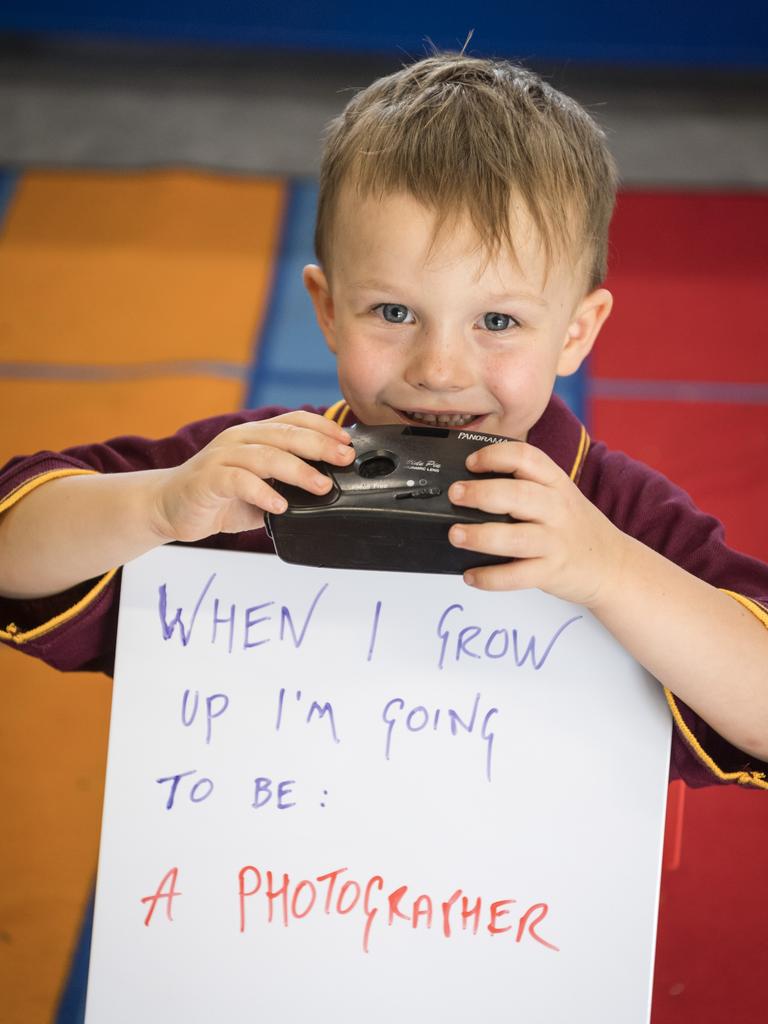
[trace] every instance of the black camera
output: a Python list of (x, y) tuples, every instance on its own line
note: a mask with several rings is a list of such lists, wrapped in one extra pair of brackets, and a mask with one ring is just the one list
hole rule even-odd
[(436, 427), (358, 425), (349, 431), (357, 458), (346, 468), (315, 462), (311, 464), (332, 478), (333, 488), (322, 497), (275, 480), (272, 486), (288, 500), (288, 510), (279, 515), (266, 514), (264, 522), (278, 554), (284, 561), (314, 566), (457, 574), (473, 567), (509, 561), (510, 559), (456, 548), (448, 541), (448, 528), (456, 523), (510, 522), (509, 517), (453, 505), (446, 494), (452, 482), (462, 479), (485, 479), (499, 474), (471, 474), (464, 465), (468, 454), (482, 447), (511, 439), (483, 433)]

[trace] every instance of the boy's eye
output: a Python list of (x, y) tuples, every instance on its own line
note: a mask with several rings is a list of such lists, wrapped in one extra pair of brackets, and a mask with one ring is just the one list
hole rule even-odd
[(484, 325), (487, 330), (497, 332), (507, 330), (513, 324), (517, 323), (512, 316), (495, 312), (489, 312), (484, 315)]
[(384, 303), (373, 308), (388, 322), (398, 324), (414, 322), (412, 313), (407, 306), (401, 304), (391, 303)]

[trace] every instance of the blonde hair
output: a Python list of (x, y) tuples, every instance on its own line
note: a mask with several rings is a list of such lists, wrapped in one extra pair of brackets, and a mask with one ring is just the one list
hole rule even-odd
[(548, 264), (554, 252), (565, 252), (587, 260), (586, 282), (590, 291), (604, 280), (607, 267), (608, 229), (615, 200), (617, 172), (602, 129), (578, 103), (555, 89), (535, 73), (513, 62), (476, 58), (456, 53), (436, 53), (375, 82), (355, 95), (340, 116), (329, 123), (322, 162), (315, 240), (317, 259), (328, 270), (333, 222), (341, 187), (352, 182), (360, 198), (404, 191), (436, 213), (436, 231), (460, 214), (466, 214), (490, 255), (505, 246), (515, 253), (510, 220), (511, 200), (521, 198), (543, 242)]

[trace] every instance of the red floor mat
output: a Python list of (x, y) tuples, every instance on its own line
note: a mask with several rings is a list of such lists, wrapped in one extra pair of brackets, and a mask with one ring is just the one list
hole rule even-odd
[[(620, 200), (612, 234), (612, 269), (608, 283), (617, 303), (591, 362), (591, 429), (594, 436), (656, 466), (689, 491), (700, 505), (724, 520), (730, 544), (768, 561), (768, 533), (765, 510), (768, 499), (768, 331), (766, 327), (768, 266), (768, 195), (624, 193)], [(762, 865), (762, 846), (768, 838), (768, 793), (722, 788), (686, 792), (680, 867), (663, 875), (653, 1014), (653, 1024), (759, 1024), (768, 1019), (768, 878)]]

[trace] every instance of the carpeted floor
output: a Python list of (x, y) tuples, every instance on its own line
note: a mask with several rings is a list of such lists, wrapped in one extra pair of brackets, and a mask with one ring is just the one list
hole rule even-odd
[[(337, 396), (332, 367), (298, 284), (298, 270), (310, 258), (314, 183), (166, 171), (127, 174), (66, 171), (0, 175), (0, 464), (13, 454), (130, 432), (160, 435), (199, 417), (248, 403), (331, 401)], [(568, 398), (585, 412), (593, 434), (660, 466), (726, 521), (731, 542), (768, 560), (768, 535), (762, 525), (768, 485), (768, 359), (764, 325), (768, 195), (628, 192), (622, 195), (613, 232), (611, 277), (617, 307), (586, 373), (572, 385)], [(0, 846), (0, 1019), (8, 1024), (44, 1024), (58, 1014), (95, 875), (110, 696), (109, 680), (83, 675), (61, 676), (13, 651), (0, 648), (0, 798), (4, 811), (4, 841)], [(653, 1024), (760, 1022), (768, 999), (768, 952), (762, 932), (768, 889), (758, 852), (768, 823), (766, 794), (726, 789), (686, 793), (679, 867), (664, 874)], [(74, 1024), (78, 986), (69, 989), (58, 1020)]]
[[(0, 463), (12, 455), (125, 433), (168, 434), (184, 422), (240, 406), (245, 399), (256, 334), (265, 315), (286, 190), (283, 181), (158, 172), (134, 175), (30, 172), (6, 183), (7, 204), (0, 243)], [(0, 651), (0, 801), (5, 813), (0, 851), (0, 1020), (9, 1024), (46, 1024), (53, 1019), (95, 875), (111, 687), (109, 679), (79, 674), (65, 677), (4, 646)]]

